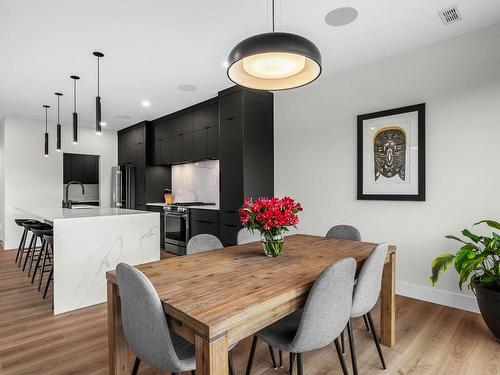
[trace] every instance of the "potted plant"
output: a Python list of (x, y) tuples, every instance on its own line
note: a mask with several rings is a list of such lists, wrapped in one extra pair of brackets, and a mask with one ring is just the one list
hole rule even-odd
[(256, 230), (261, 233), (261, 239), (264, 251), (267, 256), (275, 257), (281, 254), (283, 248), (284, 240), (283, 233), (289, 230), (288, 226), (295, 226), (298, 222), (298, 212), (302, 210), (301, 205), (289, 197), (279, 198), (259, 198), (254, 201), (250, 198), (245, 199), (243, 206), (239, 210), (240, 218), (242, 225), (253, 233)]
[[(435, 285), (438, 280), (439, 275), (443, 272), (453, 263), (455, 268), (459, 275), (459, 286), (461, 290), (464, 283), (468, 284), (469, 289), (473, 291), (476, 296), (479, 308), (483, 318), (486, 324), (496, 338), (500, 343), (500, 234), (493, 232), (491, 236), (479, 236), (465, 229), (460, 233), (467, 238), (464, 240), (450, 235), (445, 237), (461, 242), (461, 246), (455, 255), (447, 253), (441, 255), (434, 260), (432, 264), (432, 274), (430, 278), (432, 285)], [(500, 223), (492, 220), (483, 220), (473, 225), (486, 224), (493, 229), (500, 230)]]

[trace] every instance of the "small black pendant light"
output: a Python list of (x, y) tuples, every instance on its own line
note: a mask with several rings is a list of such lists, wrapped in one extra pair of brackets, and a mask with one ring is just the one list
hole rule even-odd
[(73, 75), (69, 77), (74, 80), (74, 102), (73, 123), (73, 144), (78, 144), (78, 114), (76, 108), (76, 83), (80, 78), (79, 76)]
[(97, 87), (96, 108), (96, 134), (99, 135), (102, 133), (102, 127), (101, 129), (102, 124), (101, 115), (101, 108), (100, 87), (100, 65), (99, 67), (100, 58), (104, 57), (104, 54), (96, 51), (92, 54), (97, 57)]
[(243, 40), (232, 49), (227, 60), (228, 65), (227, 74), (230, 80), (239, 85), (252, 89), (276, 91), (299, 87), (310, 83), (319, 77), (321, 73), (321, 55), (319, 50), (313, 42), (299, 35), (281, 32), (275, 32), (274, 7), (274, 0), (272, 0), (272, 32), (256, 35)]
[(62, 133), (60, 121), (60, 97), (64, 94), (57, 92), (55, 94), (57, 97), (57, 132), (56, 147), (56, 151), (61, 152), (61, 133)]
[(48, 114), (48, 109), (51, 107), (48, 105), (43, 105), (43, 108), (45, 108), (45, 125), (44, 144), (44, 156), (47, 157), (49, 156), (49, 143), (48, 124), (47, 126), (48, 118), (47, 120)]

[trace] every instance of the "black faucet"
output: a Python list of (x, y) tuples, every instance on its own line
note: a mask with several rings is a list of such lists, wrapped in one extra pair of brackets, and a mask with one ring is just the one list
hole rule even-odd
[(68, 192), (69, 186), (73, 184), (77, 184), (81, 185), (82, 191), (82, 195), (86, 193), (85, 192), (84, 186), (81, 182), (77, 181), (71, 181), (66, 185), (65, 192), (65, 197), (62, 203), (62, 208), (72, 208), (72, 201), (68, 199)]

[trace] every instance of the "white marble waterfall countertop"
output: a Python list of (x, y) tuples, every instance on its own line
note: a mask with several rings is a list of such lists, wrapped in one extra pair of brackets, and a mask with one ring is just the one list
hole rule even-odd
[(55, 220), (65, 219), (84, 218), (110, 216), (139, 215), (148, 214), (155, 214), (150, 211), (143, 211), (117, 208), (92, 206), (92, 208), (77, 208), (69, 209), (65, 208), (43, 207), (14, 207), (18, 210), (35, 217), (41, 218), (47, 221), (53, 222)]

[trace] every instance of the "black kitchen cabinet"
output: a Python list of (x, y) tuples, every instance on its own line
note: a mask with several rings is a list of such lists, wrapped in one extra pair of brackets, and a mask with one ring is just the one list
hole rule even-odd
[(154, 153), (152, 160), (152, 165), (165, 165), (191, 162), (208, 159), (218, 159), (218, 131), (219, 126), (218, 119), (218, 99), (214, 98), (153, 121), (154, 125)]
[(220, 238), (225, 246), (236, 244), (236, 236), (241, 226), (238, 215), (238, 210), (246, 197), (255, 198), (263, 196), (274, 196), (273, 105), (273, 94), (268, 92), (258, 92), (237, 87), (233, 87), (219, 93), (219, 139), (220, 181)]
[(78, 181), (84, 184), (99, 184), (99, 157), (95, 155), (64, 153), (63, 158), (63, 180), (65, 184), (69, 183), (71, 181)]
[(190, 238), (196, 235), (201, 234), (211, 234), (219, 238), (219, 210), (199, 209), (190, 209)]

